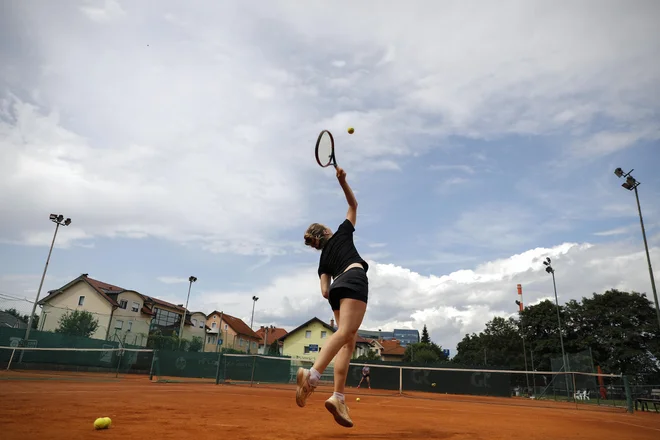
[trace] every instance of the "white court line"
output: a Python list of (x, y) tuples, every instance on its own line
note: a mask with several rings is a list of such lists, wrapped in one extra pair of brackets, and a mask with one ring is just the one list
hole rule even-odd
[(627, 422), (612, 420), (606, 421), (608, 423), (616, 423), (628, 425), (642, 428), (656, 431), (660, 432), (660, 429), (648, 426), (641, 425), (629, 423)]

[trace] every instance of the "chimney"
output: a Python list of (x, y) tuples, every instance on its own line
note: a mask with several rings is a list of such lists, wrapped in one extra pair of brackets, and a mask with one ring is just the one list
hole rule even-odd
[(86, 278), (87, 276), (88, 278), (88, 273), (83, 273), (81, 276)]
[(335, 328), (335, 322), (333, 318), (331, 318), (330, 325), (333, 328)]

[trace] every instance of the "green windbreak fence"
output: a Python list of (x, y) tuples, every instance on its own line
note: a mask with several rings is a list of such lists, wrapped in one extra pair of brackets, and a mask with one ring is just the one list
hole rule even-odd
[(138, 373), (147, 374), (151, 366), (153, 354), (152, 350), (126, 345), (122, 346), (117, 342), (65, 335), (53, 332), (31, 331), (28, 344), (23, 344), (25, 329), (2, 328), (0, 332), (0, 365), (3, 369), (12, 371), (27, 370), (71, 371), (82, 372), (107, 372)]
[[(313, 364), (309, 361), (281, 357), (212, 353), (164, 352), (160, 351), (155, 354), (153, 373), (158, 381), (168, 381), (187, 378), (214, 380), (218, 383), (227, 382), (241, 382), (279, 384), (294, 384), (298, 367), (309, 368)], [(518, 377), (510, 372), (491, 370), (467, 370), (452, 368), (439, 369), (387, 364), (369, 364), (370, 370), (371, 388), (376, 389), (404, 392), (418, 391), (427, 392), (511, 397), (516, 380), (524, 380), (524, 376)], [(347, 385), (353, 387), (358, 385), (362, 376), (363, 363), (352, 363), (349, 368)], [(331, 365), (324, 373), (322, 380), (331, 382), (333, 370)], [(515, 372), (519, 375), (525, 372)]]
[(261, 383), (278, 383), (283, 384), (290, 383), (292, 373), (294, 377), (300, 363), (289, 358), (284, 358), (261, 356), (211, 353), (177, 352), (159, 351), (155, 353), (153, 373), (157, 381), (170, 381), (174, 378), (188, 378), (207, 379), (219, 382), (246, 382), (251, 381)]

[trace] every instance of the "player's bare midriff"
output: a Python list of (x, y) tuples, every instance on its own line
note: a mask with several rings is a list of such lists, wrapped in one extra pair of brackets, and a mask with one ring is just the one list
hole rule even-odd
[(364, 270), (364, 265), (363, 267), (362, 263), (353, 263), (347, 267), (342, 273), (344, 273), (349, 270), (353, 268), (360, 268)]

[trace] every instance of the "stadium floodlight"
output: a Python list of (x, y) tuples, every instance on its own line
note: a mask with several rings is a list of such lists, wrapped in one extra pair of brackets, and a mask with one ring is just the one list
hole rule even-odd
[(626, 181), (622, 185), (622, 187), (630, 191), (634, 191), (636, 199), (638, 210), (643, 239), (646, 255), (652, 290), (655, 306), (659, 329), (660, 329), (660, 308), (654, 277), (648, 246), (643, 219), (639, 197), (637, 188), (641, 184), (631, 174), (633, 170), (632, 170), (624, 174), (621, 168), (617, 168), (614, 172), (616, 176), (620, 178), (625, 177)]
[(259, 298), (255, 296), (252, 297), (253, 303), (252, 314), (251, 319), (251, 323), (250, 327), (251, 329), (253, 328), (253, 324), (254, 312), (256, 302)]
[[(53, 248), (57, 233), (60, 226), (69, 226), (71, 223), (71, 219), (67, 218), (64, 222), (64, 216), (60, 214), (50, 214), (49, 219), (56, 224), (54, 235), (50, 247), (48, 255), (35, 300), (33, 304), (32, 310), (28, 320), (28, 323), (24, 337), (24, 344), (27, 345), (31, 329), (33, 323), (33, 319), (39, 299), (41, 290), (42, 289)], [(21, 353), (21, 360), (18, 362), (22, 361), (23, 350)]]
[(193, 276), (190, 276), (188, 280), (189, 280), (189, 288), (186, 302), (181, 321), (179, 335), (179, 349), (181, 345), (181, 341), (183, 337), (183, 331), (185, 320), (187, 313), (188, 304), (191, 290), (192, 283), (197, 281), (197, 278)]
[[(562, 356), (562, 362), (564, 373), (568, 373), (568, 369), (567, 360), (564, 347), (562, 329), (558, 300), (556, 285), (555, 275), (555, 271), (551, 264), (551, 260), (548, 256), (543, 263), (546, 267), (546, 272), (552, 274), (554, 292), (555, 298), (559, 333)], [(566, 383), (567, 385), (567, 395), (570, 401), (570, 391), (567, 379)]]

